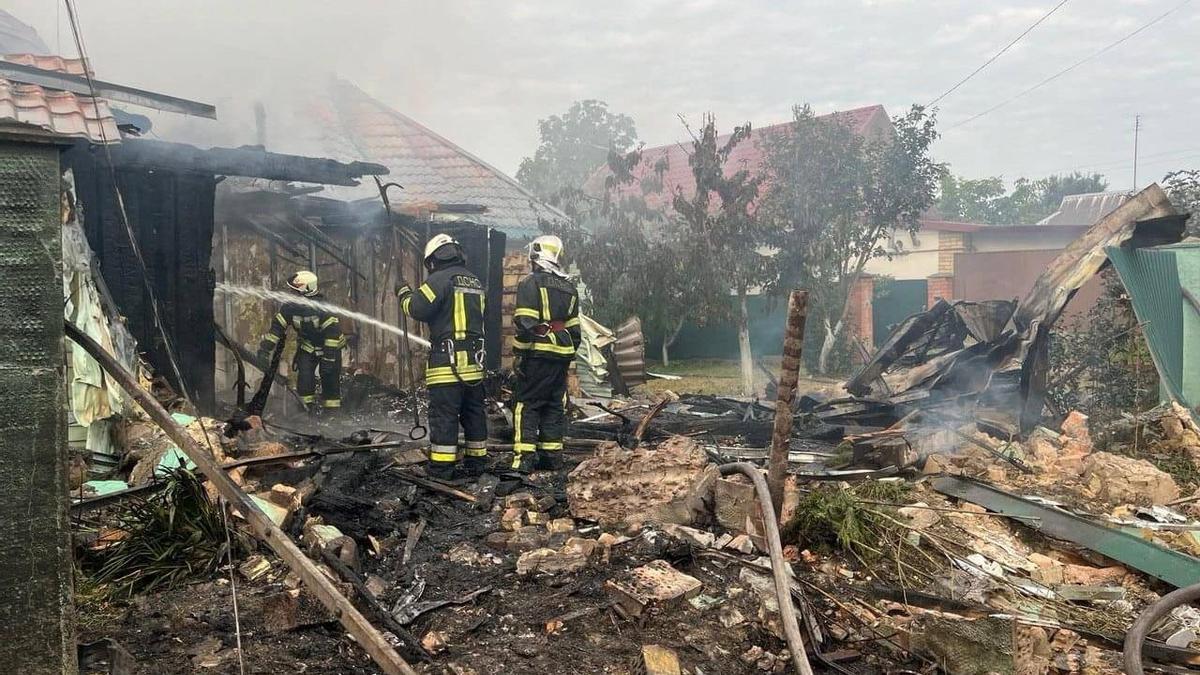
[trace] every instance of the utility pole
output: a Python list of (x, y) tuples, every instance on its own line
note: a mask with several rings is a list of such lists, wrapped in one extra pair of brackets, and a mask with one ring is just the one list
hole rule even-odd
[(1138, 146), (1140, 127), (1140, 114), (1135, 115), (1134, 140), (1133, 175), (1133, 189), (1135, 193), (1138, 188), (1137, 177), (1138, 155)]

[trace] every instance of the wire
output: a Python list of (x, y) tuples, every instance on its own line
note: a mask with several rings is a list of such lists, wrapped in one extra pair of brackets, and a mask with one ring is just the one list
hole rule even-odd
[(240, 625), (240, 616), (238, 602), (238, 593), (234, 570), (233, 551), (229, 531), (228, 514), (229, 506), (222, 498), (219, 503), (222, 513), (225, 542), (229, 566), (229, 575), (235, 627), (235, 640), (238, 658), (239, 670), (240, 675), (245, 675), (245, 668), (242, 644), (242, 633)]
[(951, 126), (947, 127), (947, 131), (963, 126), (997, 110), (1020, 98), (1065, 75), (1088, 62), (1115, 48), (1161, 21), (1187, 4), (1192, 0), (1183, 0), (1182, 2), (1121, 38), (1071, 65), (991, 107)]
[(1022, 39), (1069, 1), (1070, 0), (1062, 0), (1014, 39), (1006, 45), (989, 59), (965, 77), (939, 96), (931, 101), (926, 107), (931, 107), (952, 93), (999, 58)]
[[(131, 225), (119, 186), (108, 139), (99, 105), (100, 99), (92, 76), (92, 72), (73, 0), (64, 0), (75, 43), (89, 87), (100, 134), (108, 171), (122, 223), (138, 266), (150, 303), (154, 323), (163, 340), (165, 352), (184, 399), (196, 407), (190, 395), (182, 374), (173, 346), (160, 313), (160, 304), (150, 279), (149, 271)], [(232, 570), (232, 551), (230, 547), (231, 585), (233, 592), (233, 606), (240, 672), (244, 675), (244, 664), (241, 643), (240, 619), (236, 587)], [(210, 435), (197, 408), (196, 418), (211, 454), (216, 455)], [(224, 509), (226, 542), (229, 546), (228, 521)]]

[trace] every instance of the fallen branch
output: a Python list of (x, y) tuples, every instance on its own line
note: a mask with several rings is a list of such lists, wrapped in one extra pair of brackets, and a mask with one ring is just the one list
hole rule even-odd
[(203, 448), (183, 427), (179, 425), (153, 396), (139, 386), (136, 377), (131, 373), (100, 345), (70, 322), (65, 322), (66, 335), (91, 355), (101, 366), (168, 436), (195, 465), (199, 471), (228, 503), (244, 515), (254, 535), (269, 547), (294, 571), (300, 576), (306, 586), (326, 608), (330, 610), (358, 643), (387, 675), (418, 675), (375, 628), (282, 530), (228, 477), (209, 451)]

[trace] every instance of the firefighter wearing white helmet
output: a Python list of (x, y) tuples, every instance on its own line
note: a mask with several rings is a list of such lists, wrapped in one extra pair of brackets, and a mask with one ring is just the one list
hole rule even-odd
[[(283, 304), (273, 319), (269, 332), (260, 343), (259, 359), (268, 362), (274, 350), (281, 347), (289, 328), (296, 330), (297, 346), (293, 367), (297, 374), (297, 393), (310, 412), (317, 411), (317, 389), (318, 375), (320, 382), (320, 409), (340, 408), (340, 382), (342, 362), (342, 352), (345, 342), (337, 316), (302, 302), (288, 302)], [(288, 287), (298, 295), (317, 301), (324, 300), (318, 289), (318, 276), (307, 269), (295, 273), (287, 282)]]
[(535, 470), (554, 470), (561, 467), (561, 453), (566, 427), (566, 404), (568, 371), (581, 338), (577, 290), (561, 267), (563, 244), (559, 237), (547, 235), (535, 239), (527, 246), (532, 273), (521, 281), (518, 287), (513, 321), (516, 328), (514, 353), (518, 358), (514, 391), (514, 456), (512, 469), (526, 473)]
[(429, 399), (430, 461), (427, 471), (433, 478), (454, 479), (459, 463), (459, 429), (461, 425), (465, 441), (462, 449), (462, 470), (469, 475), (481, 475), (487, 468), (487, 427), (483, 384), (484, 374), (484, 330), (485, 290), (479, 278), (466, 267), (466, 256), (460, 243), (449, 235), (439, 234), (430, 239), (424, 250), (424, 264), (429, 276), (415, 291), (402, 281), (397, 290), (402, 309), (406, 314), (428, 325), (431, 345), (425, 376)]

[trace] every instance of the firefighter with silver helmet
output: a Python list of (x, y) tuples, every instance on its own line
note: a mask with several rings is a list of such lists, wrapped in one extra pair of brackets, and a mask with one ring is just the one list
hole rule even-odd
[[(342, 363), (342, 350), (346, 343), (340, 327), (338, 317), (303, 301), (285, 302), (272, 320), (269, 332), (260, 343), (258, 357), (264, 362), (269, 361), (274, 350), (284, 338), (289, 327), (297, 333), (297, 346), (293, 367), (297, 374), (297, 392), (310, 413), (317, 411), (317, 389), (318, 375), (320, 382), (320, 409), (341, 408), (340, 383)], [(298, 296), (318, 302), (325, 300), (319, 291), (317, 274), (303, 269), (295, 273), (286, 284)]]
[(424, 264), (429, 276), (415, 291), (406, 283), (401, 283), (397, 289), (402, 309), (409, 316), (428, 325), (431, 345), (425, 377), (429, 400), (430, 451), (429, 476), (442, 479), (454, 478), (459, 459), (458, 437), (460, 425), (465, 438), (461, 468), (468, 475), (481, 475), (487, 468), (487, 424), (484, 387), (484, 330), (485, 290), (479, 278), (466, 268), (466, 256), (460, 243), (448, 234), (438, 234), (429, 241), (424, 250)]
[(513, 469), (525, 473), (535, 470), (552, 470), (561, 467), (561, 452), (566, 429), (566, 405), (568, 372), (581, 338), (577, 289), (561, 267), (562, 241), (558, 236), (546, 235), (535, 238), (528, 247), (532, 273), (523, 279), (518, 286), (513, 322), (516, 329), (513, 354), (518, 358), (514, 391), (514, 450)]

